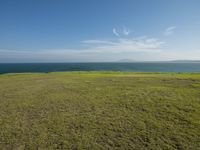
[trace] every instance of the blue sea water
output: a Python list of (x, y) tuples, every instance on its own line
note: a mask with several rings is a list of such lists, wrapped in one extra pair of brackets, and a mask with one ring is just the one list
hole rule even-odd
[(136, 72), (200, 72), (200, 63), (151, 63), (144, 62), (142, 63), (137, 62), (139, 63), (10, 63), (6, 64), (4, 63), (0, 64), (0, 74), (5, 73), (14, 73), (35, 72), (50, 72), (69, 71), (115, 71)]

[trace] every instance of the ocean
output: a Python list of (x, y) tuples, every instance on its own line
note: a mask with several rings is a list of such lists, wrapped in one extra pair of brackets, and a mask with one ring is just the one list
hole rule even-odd
[(149, 62), (151, 63), (143, 62), (138, 62), (136, 63), (1, 63), (0, 66), (0, 74), (7, 73), (17, 73), (38, 72), (53, 72), (72, 71), (114, 71), (135, 72), (200, 72), (200, 63), (167, 63)]

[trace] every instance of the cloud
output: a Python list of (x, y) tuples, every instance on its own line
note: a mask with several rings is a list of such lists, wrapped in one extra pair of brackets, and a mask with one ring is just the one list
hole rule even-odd
[[(141, 61), (145, 60), (147, 61), (156, 60), (160, 61), (161, 60), (186, 59), (200, 59), (200, 49), (196, 50), (192, 50), (188, 51), (178, 47), (174, 48), (176, 49), (171, 49), (168, 44), (167, 44), (162, 40), (157, 38), (144, 36), (134, 37), (130, 36), (131, 31), (125, 27), (121, 28), (113, 28), (113, 33), (116, 37), (113, 39), (91, 39), (80, 41), (79, 48), (54, 49), (20, 50), (16, 50), (0, 49), (0, 63), (13, 62), (102, 62), (117, 61), (121, 59), (129, 59), (137, 61)], [(166, 30), (162, 33), (166, 36), (173, 34), (175, 29), (178, 27), (172, 26), (165, 29)]]
[(128, 36), (131, 32), (127, 27), (123, 26), (122, 28), (117, 28), (119, 29), (113, 28), (112, 32), (113, 31), (114, 32), (112, 33), (118, 37), (124, 36)]
[(128, 28), (124, 27), (123, 28), (122, 33), (125, 35), (129, 35), (130, 34), (130, 30)]
[(82, 43), (87, 44), (106, 44), (104, 45), (111, 44), (116, 44), (112, 42), (107, 40), (108, 41), (104, 40), (85, 40), (83, 41), (82, 42)]
[(162, 47), (164, 43), (164, 42), (154, 38), (149, 38), (145, 37), (141, 38), (137, 38), (122, 38), (111, 40), (85, 40), (80, 42), (83, 44), (79, 49), (43, 49), (32, 51), (34, 50), (4, 50), (0, 49), (0, 62), (55, 62), (62, 62), (93, 61), (110, 61), (118, 59), (121, 59), (122, 56), (127, 57), (129, 57), (135, 53), (157, 53), (162, 51)]
[(155, 52), (160, 51), (162, 46), (165, 43), (155, 38), (145, 38), (141, 39), (141, 38), (130, 39), (120, 38), (121, 39), (113, 40), (91, 40), (83, 41), (83, 43), (85, 43), (89, 44), (89, 46), (87, 50), (88, 52), (88, 50), (92, 52), (101, 52), (105, 53), (108, 52), (113, 53), (130, 52)]
[(112, 30), (114, 35), (117, 35), (115, 36), (120, 37), (120, 34), (118, 33), (116, 28), (112, 28), (114, 29)]
[(160, 59), (158, 60), (199, 60), (200, 56), (200, 50), (191, 50), (193, 51), (189, 50), (191, 51), (183, 50), (171, 49), (171, 50), (160, 52), (162, 53), (158, 53), (160, 54), (156, 56)]
[(175, 29), (178, 28), (176, 26), (173, 26), (166, 28), (163, 34), (165, 35), (163, 36), (168, 36), (173, 34)]

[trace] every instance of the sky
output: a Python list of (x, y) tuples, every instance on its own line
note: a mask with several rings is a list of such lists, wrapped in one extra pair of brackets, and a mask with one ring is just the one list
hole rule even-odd
[(200, 0), (0, 0), (0, 63), (50, 62), (109, 62), (122, 60), (143, 61), (189, 60), (200, 60)]

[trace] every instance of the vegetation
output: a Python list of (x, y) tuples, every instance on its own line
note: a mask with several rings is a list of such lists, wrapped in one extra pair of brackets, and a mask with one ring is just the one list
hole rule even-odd
[(198, 149), (200, 146), (200, 74), (151, 73), (131, 73), (109, 72), (69, 72), (71, 73), (17, 74), (8, 74), (0, 75), (0, 149), (66, 149), (132, 149)]

